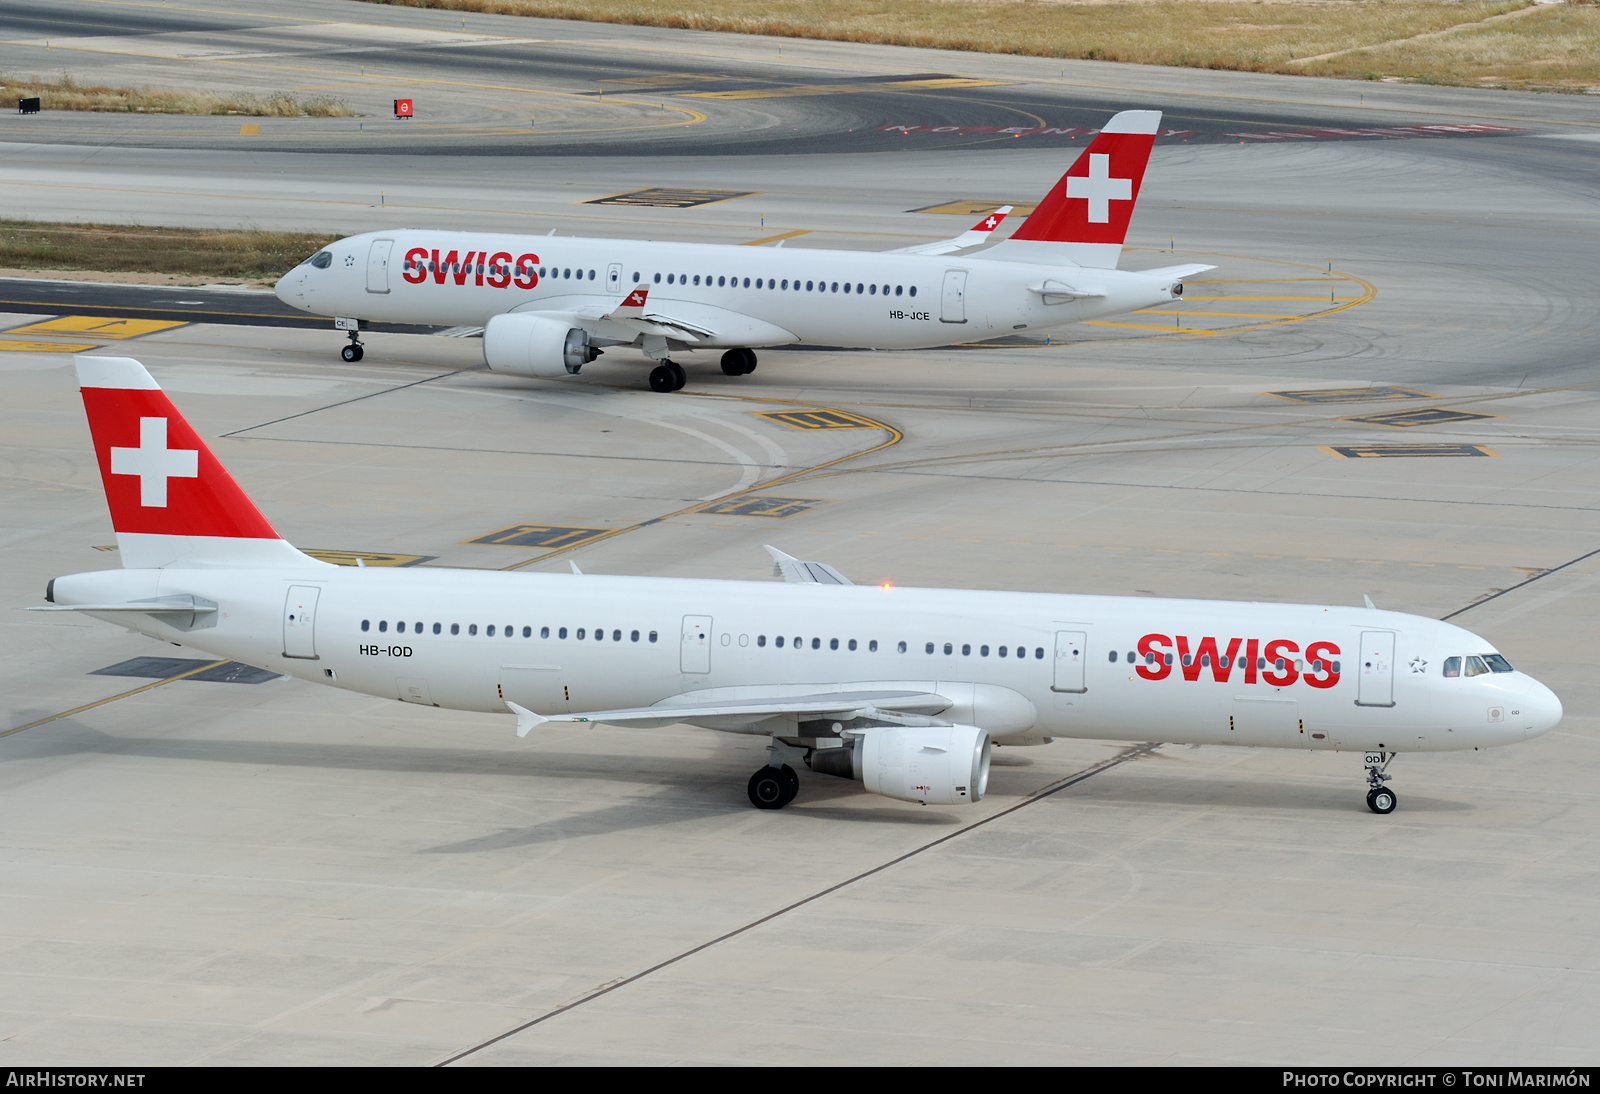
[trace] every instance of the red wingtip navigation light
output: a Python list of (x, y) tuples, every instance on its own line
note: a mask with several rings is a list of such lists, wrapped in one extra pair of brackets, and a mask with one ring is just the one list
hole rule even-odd
[(414, 105), (412, 99), (396, 99), (394, 102), (394, 114), (396, 118), (411, 119), (414, 115)]

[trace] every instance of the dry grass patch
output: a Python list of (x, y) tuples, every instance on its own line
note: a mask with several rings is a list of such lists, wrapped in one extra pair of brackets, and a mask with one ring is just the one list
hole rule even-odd
[(247, 230), (217, 230), (0, 220), (0, 267), (28, 270), (101, 271), (111, 273), (147, 273), (235, 279), (272, 280), (341, 235)]
[(1512, 89), (1583, 89), (1600, 87), (1600, 5), (1565, 5), (1546, 6), (1516, 18), (1432, 39), (1393, 43), (1302, 66), (1310, 74), (1344, 76), (1392, 75), (1423, 82), (1482, 85)]
[(283, 92), (264, 95), (242, 92), (228, 94), (139, 87), (123, 88), (82, 84), (66, 73), (51, 81), (35, 76), (24, 78), (0, 74), (0, 99), (12, 102), (23, 97), (41, 97), (43, 110), (54, 110), (204, 115), (237, 115), (258, 117), (353, 116), (354, 112), (342, 101), (325, 96), (302, 99)]
[[(1528, 78), (1508, 86), (1581, 87), (1600, 85), (1600, 42), (1594, 34), (1594, 6), (1558, 5), (1500, 27), (1461, 31), (1417, 44), (1407, 40), (1527, 8), (1532, 0), (1124, 0), (1120, 2), (1057, 2), (1045, 0), (641, 0), (367, 0), (413, 7), (946, 49), (1222, 69), (1377, 78), (1389, 76), (1476, 85), (1508, 64), (1496, 54), (1515, 55)], [(1327, 62), (1296, 64), (1297, 60), (1332, 53), (1343, 55)], [(1483, 42), (1455, 46), (1456, 36)]]

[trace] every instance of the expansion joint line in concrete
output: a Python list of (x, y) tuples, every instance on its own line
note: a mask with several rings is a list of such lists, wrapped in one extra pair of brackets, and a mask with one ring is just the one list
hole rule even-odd
[(65, 718), (187, 678), (228, 663), (227, 658), (205, 663), (185, 671), (121, 693), (64, 711), (0, 732), (1, 739), (51, 722)]
[(1127, 748), (1108, 759), (1044, 787), (1015, 804), (830, 886), (673, 956), (639, 972), (605, 985), (504, 1032), (443, 1059), (434, 1065), (441, 1067), (453, 1064), (611, 993), (641, 981), (711, 948), (736, 938), (926, 853), (1118, 766), (1154, 753), (1163, 742), (1147, 742)]
[(303, 417), (414, 387), (467, 372), (481, 370), (481, 365), (440, 373), (420, 379), (351, 398), (242, 428), (219, 436), (226, 438), (236, 438), (258, 429)]
[(1508, 594), (1522, 589), (1536, 582), (1600, 554), (1600, 549), (1596, 549), (1556, 566), (1533, 575), (1520, 582), (1481, 598), (1442, 617), (1440, 621), (1447, 621)]

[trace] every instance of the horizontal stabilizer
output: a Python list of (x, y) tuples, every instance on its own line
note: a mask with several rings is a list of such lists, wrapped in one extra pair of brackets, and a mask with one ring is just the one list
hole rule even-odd
[(1138, 275), (1150, 278), (1180, 280), (1201, 273), (1216, 269), (1216, 265), (1195, 263), (1163, 267), (1149, 270), (1137, 271)]
[(766, 550), (774, 559), (774, 576), (782, 576), (786, 582), (849, 586), (854, 584), (837, 569), (824, 563), (800, 560), (769, 545), (764, 545)]
[(140, 601), (100, 604), (54, 604), (28, 607), (27, 611), (75, 611), (97, 613), (185, 614), (207, 614), (216, 612), (219, 608), (215, 603), (201, 600), (189, 595), (174, 595)]

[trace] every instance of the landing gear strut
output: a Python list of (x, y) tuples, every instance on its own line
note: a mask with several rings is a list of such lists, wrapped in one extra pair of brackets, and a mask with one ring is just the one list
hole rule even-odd
[(1393, 812), (1397, 804), (1397, 798), (1394, 792), (1383, 785), (1391, 778), (1386, 771), (1395, 754), (1390, 752), (1366, 752), (1364, 759), (1369, 787), (1366, 799), (1367, 806), (1373, 812), (1384, 816)]
[(749, 799), (759, 809), (774, 810), (783, 808), (797, 797), (800, 783), (798, 776), (786, 760), (804, 758), (809, 749), (785, 743), (775, 738), (769, 744), (769, 763), (751, 776), (747, 788)]
[(730, 376), (746, 375), (753, 372), (757, 365), (757, 357), (753, 351), (745, 348), (736, 348), (728, 351), (721, 357), (721, 367), (723, 372)]
[(351, 363), (360, 361), (364, 356), (364, 348), (359, 339), (360, 321), (356, 319), (341, 317), (335, 317), (335, 329), (348, 332), (349, 343), (341, 349), (340, 355), (343, 360)]
[(666, 393), (679, 390), (686, 385), (687, 377), (685, 370), (677, 364), (669, 360), (664, 360), (649, 374), (649, 382), (651, 389), (659, 393)]

